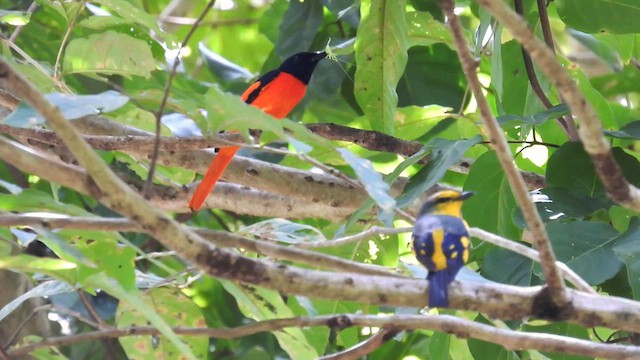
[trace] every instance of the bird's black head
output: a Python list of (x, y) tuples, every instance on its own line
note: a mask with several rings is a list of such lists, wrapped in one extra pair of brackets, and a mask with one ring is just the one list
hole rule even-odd
[(320, 52), (302, 52), (295, 54), (287, 59), (280, 65), (279, 70), (290, 74), (294, 76), (305, 84), (308, 84), (315, 68), (319, 61), (323, 59), (327, 56), (326, 52), (322, 51)]

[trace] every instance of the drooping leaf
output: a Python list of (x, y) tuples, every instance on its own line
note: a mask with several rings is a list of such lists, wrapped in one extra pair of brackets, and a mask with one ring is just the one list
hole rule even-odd
[(426, 146), (431, 149), (429, 160), (426, 166), (413, 176), (405, 187), (404, 192), (397, 200), (398, 207), (403, 207), (408, 205), (425, 191), (435, 185), (444, 175), (448, 168), (459, 161), (464, 155), (467, 149), (481, 141), (481, 137), (477, 136), (473, 138), (461, 140), (452, 140), (436, 139)]
[(471, 226), (478, 227), (511, 239), (519, 239), (521, 230), (514, 224), (513, 218), (517, 205), (512, 193), (510, 185), (494, 151), (490, 151), (478, 158), (471, 168), (464, 186), (465, 190), (475, 191), (475, 195), (464, 202), (463, 211), (465, 219)]
[[(155, 288), (140, 294), (141, 298), (145, 305), (157, 314), (171, 327), (207, 327), (200, 308), (189, 298), (177, 289), (163, 288)], [(120, 342), (129, 358), (146, 359), (176, 358), (181, 351), (175, 344), (164, 337), (140, 336), (119, 338)], [(146, 323), (148, 318), (141, 312), (139, 308), (130, 303), (120, 301), (115, 322), (119, 328), (126, 328)], [(190, 349), (197, 359), (205, 358), (208, 351), (209, 343), (208, 338), (200, 336), (180, 336), (176, 337)]]
[[(52, 93), (45, 95), (46, 99), (62, 111), (63, 115), (69, 120), (77, 119), (87, 115), (94, 115), (111, 112), (122, 107), (129, 101), (129, 97), (123, 95), (115, 91), (110, 90), (99, 94), (93, 95), (73, 95), (58, 93)], [(9, 116), (4, 119), (3, 123), (16, 127), (25, 128), (29, 128), (38, 127), (45, 123), (44, 118), (26, 103), (21, 103), (19, 107)]]
[(405, 16), (405, 1), (370, 0), (361, 2), (361, 12), (362, 20), (359, 27), (355, 45), (357, 66), (354, 85), (355, 97), (363, 112), (367, 116), (373, 130), (394, 134), (394, 114), (398, 99), (395, 89), (402, 74), (408, 59), (407, 50), (407, 26)]
[(84, 73), (109, 75), (116, 74), (127, 77), (134, 76), (149, 77), (155, 68), (155, 62), (152, 54), (146, 42), (115, 31), (109, 31), (91, 35), (86, 38), (76, 38), (70, 41), (65, 52), (63, 62), (63, 74), (73, 74)]
[(554, 2), (561, 19), (567, 26), (587, 33), (610, 32), (619, 34), (640, 32), (640, 24), (637, 20), (640, 16), (640, 4), (635, 0), (618, 0), (614, 1), (604, 0), (558, 0)]
[(605, 43), (600, 41), (592, 35), (572, 29), (567, 29), (567, 32), (576, 40), (585, 47), (592, 52), (614, 71), (618, 72), (622, 70), (622, 65), (620, 61), (620, 56), (611, 48)]
[(601, 222), (589, 221), (575, 221), (567, 223), (555, 222), (547, 224), (547, 231), (558, 260), (566, 264), (591, 285), (597, 285), (614, 276), (622, 266), (622, 262), (615, 256), (613, 248), (619, 233), (609, 225)]
[(245, 68), (239, 65), (234, 63), (213, 51), (207, 48), (205, 43), (199, 42), (198, 48), (210, 71), (212, 71), (216, 76), (225, 81), (235, 81), (242, 80), (247, 81), (254, 78), (254, 74)]
[(50, 280), (37, 285), (8, 303), (0, 309), (0, 322), (23, 303), (28, 300), (33, 298), (46, 297), (58, 294), (76, 291), (73, 287), (65, 282), (57, 280)]
[[(224, 288), (235, 297), (241, 310), (244, 315), (257, 321), (279, 318), (285, 318), (294, 316), (293, 312), (284, 302), (281, 295), (276, 291), (245, 285), (237, 285), (228, 281), (222, 281)], [(293, 359), (313, 359), (318, 358), (318, 353), (309, 342), (301, 328), (286, 328), (274, 333), (280, 345), (289, 355)]]
[(293, 222), (286, 219), (274, 218), (239, 228), (239, 233), (255, 236), (262, 240), (288, 243), (293, 244), (304, 242), (327, 241), (326, 237), (319, 230), (312, 226)]
[(378, 205), (384, 212), (391, 212), (395, 205), (395, 201), (389, 193), (390, 188), (388, 183), (383, 180), (382, 175), (375, 170), (370, 160), (361, 158), (346, 149), (338, 149), (338, 150), (346, 162), (352, 167), (360, 182), (362, 184), (369, 195)]
[(564, 104), (560, 104), (542, 112), (533, 115), (523, 116), (509, 114), (500, 116), (495, 119), (504, 127), (509, 126), (516, 126), (524, 124), (533, 125), (541, 125), (547, 121), (561, 117), (570, 113), (568, 106)]

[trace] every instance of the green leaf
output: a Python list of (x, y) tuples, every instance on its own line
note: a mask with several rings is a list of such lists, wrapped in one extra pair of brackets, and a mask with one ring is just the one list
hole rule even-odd
[(429, 354), (432, 359), (449, 359), (450, 350), (451, 344), (451, 335), (447, 333), (438, 331), (433, 333), (433, 335), (430, 339), (428, 347)]
[(577, 82), (580, 90), (586, 98), (589, 103), (593, 106), (602, 122), (603, 129), (616, 129), (617, 125), (611, 107), (603, 95), (593, 87), (590, 81), (580, 68), (576, 67), (571, 72), (570, 70), (571, 75)]
[(513, 115), (510, 114), (497, 117), (496, 119), (502, 127), (510, 126), (509, 127), (519, 126), (524, 124), (533, 125), (541, 125), (547, 121), (561, 117), (570, 113), (568, 106), (564, 104), (559, 104), (545, 111), (532, 115), (525, 116)]
[(276, 53), (282, 58), (287, 57), (299, 52), (308, 51), (323, 20), (323, 7), (321, 1), (290, 1), (287, 9), (283, 17), (280, 26), (280, 34), (276, 43)]
[(162, 36), (163, 33), (158, 26), (157, 19), (147, 12), (140, 8), (133, 5), (136, 2), (131, 2), (124, 0), (97, 0), (97, 2), (108, 8), (110, 10), (126, 21), (139, 24), (156, 33), (156, 36)]
[(338, 150), (346, 162), (352, 167), (360, 182), (362, 184), (369, 195), (378, 205), (384, 212), (391, 212), (395, 206), (395, 201), (389, 193), (390, 189), (389, 184), (383, 180), (382, 175), (375, 170), (371, 161), (359, 157), (346, 149), (338, 149)]
[[(467, 343), (470, 351), (474, 358), (476, 359), (516, 360), (520, 359), (516, 352), (506, 350), (503, 346), (493, 343), (473, 338), (468, 338)], [(473, 321), (476, 322), (488, 325), (494, 325), (482, 315), (478, 315)]]
[[(397, 85), (398, 105), (402, 107), (413, 105), (422, 106), (436, 104), (456, 109), (460, 108), (465, 92), (465, 78), (454, 51), (442, 44), (437, 44), (427, 47), (422, 46), (409, 49), (405, 71)], [(378, 78), (376, 75), (371, 77)]]
[[(99, 94), (93, 95), (73, 95), (58, 93), (52, 93), (45, 95), (45, 98), (59, 109), (68, 120), (77, 119), (87, 115), (94, 115), (111, 112), (123, 106), (128, 103), (129, 97), (122, 95), (115, 91), (110, 90)], [(23, 102), (14, 112), (3, 121), (3, 123), (11, 126), (23, 128), (32, 128), (45, 123), (44, 118), (36, 111), (27, 104)]]
[(608, 74), (591, 79), (591, 82), (594, 88), (601, 92), (603, 96), (609, 97), (622, 94), (632, 93), (636, 93), (640, 92), (640, 70), (633, 63), (628, 65), (624, 66), (621, 72)]
[(443, 23), (433, 18), (433, 17), (430, 13), (421, 11), (417, 12), (406, 12), (406, 20), (408, 31), (408, 48), (416, 46), (429, 46), (436, 43), (443, 43), (453, 49), (453, 44), (450, 31), (447, 28)]
[(28, 300), (34, 298), (47, 297), (63, 293), (74, 292), (75, 290), (72, 286), (65, 282), (57, 280), (50, 280), (39, 284), (12, 300), (0, 309), (0, 322), (10, 314), (23, 303)]
[(547, 231), (558, 260), (566, 264), (591, 285), (597, 285), (615, 276), (622, 266), (622, 262), (615, 256), (613, 248), (619, 233), (608, 224), (592, 221), (576, 221), (567, 223), (555, 222), (547, 224)]
[(396, 114), (396, 136), (401, 139), (412, 140), (418, 139), (426, 133), (433, 129), (443, 120), (450, 116), (449, 111), (454, 109), (437, 105), (429, 105), (424, 107), (416, 106), (411, 106), (397, 109)]
[(0, 9), (0, 23), (5, 23), (14, 26), (22, 26), (26, 25), (29, 21), (31, 16), (31, 12), (18, 11), (4, 10)]
[(624, 262), (633, 294), (634, 299), (640, 299), (640, 243), (638, 239), (640, 235), (640, 220), (636, 217), (632, 218), (627, 231), (614, 240), (616, 244), (613, 248), (613, 250), (618, 259)]
[(512, 194), (510, 185), (507, 179), (494, 151), (490, 151), (478, 158), (471, 168), (463, 189), (474, 191), (476, 195), (465, 201), (463, 208), (464, 217), (471, 226), (475, 226), (511, 239), (520, 239), (520, 231), (512, 220), (518, 206)]
[(40, 273), (48, 275), (64, 281), (70, 284), (76, 284), (78, 279), (78, 267), (75, 263), (64, 260), (58, 259), (37, 257), (28, 255), (20, 254), (21, 255), (4, 256), (0, 256), (0, 269), (11, 270), (30, 273)]
[(361, 2), (361, 12), (362, 20), (358, 30), (355, 47), (357, 65), (354, 88), (356, 100), (369, 120), (372, 129), (378, 131), (393, 135), (395, 130), (394, 115), (398, 99), (395, 89), (402, 74), (408, 59), (407, 26), (405, 16), (405, 1), (366, 0)]
[(605, 134), (615, 138), (626, 139), (633, 139), (640, 140), (640, 121), (635, 121), (625, 125), (617, 131), (609, 131), (605, 130), (604, 132)]
[(592, 52), (613, 70), (617, 72), (621, 71), (622, 67), (619, 54), (606, 44), (593, 36), (573, 29), (567, 29), (567, 32), (576, 40), (581, 44)]
[(558, 187), (570, 189), (575, 193), (583, 194), (593, 198), (597, 198), (605, 200), (606, 196), (602, 185), (597, 177), (593, 164), (590, 158), (586, 153), (581, 143), (577, 142), (566, 142), (552, 154), (548, 161), (546, 172), (546, 183), (548, 187)]
[(435, 139), (426, 146), (431, 149), (429, 160), (426, 166), (413, 176), (405, 187), (404, 192), (397, 200), (397, 207), (404, 207), (408, 205), (425, 191), (435, 185), (444, 175), (450, 166), (457, 163), (471, 146), (478, 144), (481, 140), (480, 135), (473, 138), (461, 140), (453, 140)]
[(70, 41), (64, 55), (63, 66), (64, 74), (70, 74), (85, 73), (111, 75), (116, 74), (128, 77), (133, 75), (138, 76), (149, 77), (155, 68), (155, 61), (147, 43), (127, 35), (113, 31), (105, 32), (91, 35), (87, 38), (77, 38)]
[(556, 0), (554, 3), (561, 19), (567, 26), (587, 33), (608, 32), (621, 34), (628, 33), (636, 33), (640, 32), (640, 24), (637, 20), (640, 16), (640, 3), (636, 0)]
[(33, 189), (25, 189), (19, 195), (4, 194), (0, 194), (0, 210), (19, 212), (44, 212), (53, 213), (59, 217), (62, 214), (73, 216), (86, 216), (91, 214), (83, 209), (74, 205), (59, 202), (52, 198), (49, 194)]
[[(534, 333), (553, 334), (564, 336), (576, 339), (590, 340), (589, 331), (583, 327), (573, 324), (560, 322), (558, 323), (551, 323), (547, 325), (537, 326), (528, 324), (524, 326), (524, 330)], [(589, 360), (594, 358), (592, 357), (588, 357), (559, 353), (541, 352), (553, 360)]]
[(533, 270), (533, 260), (527, 258), (512, 251), (501, 248), (493, 248), (485, 254), (482, 264), (482, 270), (481, 274), (488, 279), (504, 284), (520, 286), (530, 286), (532, 282)]
[[(293, 317), (294, 315), (277, 291), (246, 285), (237, 285), (227, 281), (222, 281), (224, 288), (235, 297), (241, 310), (244, 315), (257, 321), (279, 318)], [(316, 359), (319, 355), (300, 328), (286, 328), (274, 333), (280, 345), (289, 355), (293, 359)]]
[(205, 61), (210, 71), (223, 81), (235, 81), (242, 80), (247, 81), (255, 77), (249, 70), (234, 63), (213, 51), (207, 48), (205, 43), (199, 42), (198, 48), (202, 57)]
[(551, 221), (561, 219), (580, 219), (601, 209), (605, 209), (610, 206), (610, 202), (599, 199), (595, 199), (581, 192), (577, 192), (573, 189), (564, 187), (547, 186), (540, 192), (550, 198), (546, 201), (535, 202), (540, 215), (544, 221)]
[(295, 244), (303, 242), (327, 241), (326, 237), (319, 230), (312, 226), (293, 222), (286, 219), (274, 218), (249, 225), (241, 227), (237, 233), (255, 236), (261, 240), (282, 242), (291, 244)]
[[(157, 314), (171, 327), (207, 327), (201, 310), (193, 301), (178, 290), (164, 287), (153, 289), (140, 293), (141, 299), (149, 309)], [(130, 359), (160, 359), (177, 358), (181, 351), (175, 344), (164, 337), (140, 336), (121, 337), (119, 341)], [(147, 318), (138, 307), (126, 302), (120, 302), (118, 308), (116, 316), (116, 325), (120, 328), (138, 326), (147, 322)], [(201, 336), (180, 336), (176, 337), (187, 346), (198, 359), (205, 359), (207, 355), (209, 346), (209, 339)]]

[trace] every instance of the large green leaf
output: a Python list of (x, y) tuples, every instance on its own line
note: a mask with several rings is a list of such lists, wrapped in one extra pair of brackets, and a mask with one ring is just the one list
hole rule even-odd
[[(547, 186), (551, 187), (555, 186), (570, 189), (572, 193), (586, 195), (604, 202), (609, 202), (606, 196), (604, 188), (596, 174), (593, 164), (590, 158), (584, 150), (581, 143), (575, 142), (567, 142), (558, 149), (550, 158), (547, 166), (546, 177)], [(637, 186), (640, 184), (640, 164), (637, 159), (620, 148), (613, 148), (613, 152), (614, 158), (621, 168), (626, 179), (631, 183)], [(575, 175), (580, 173), (580, 177)]]
[(533, 260), (508, 250), (501, 248), (495, 248), (488, 251), (484, 257), (481, 268), (482, 270), (481, 274), (485, 277), (489, 279), (500, 283), (521, 286), (530, 286), (532, 281), (533, 271)]
[(460, 64), (455, 56), (455, 52), (443, 44), (436, 44), (428, 47), (422, 46), (410, 48), (408, 54), (408, 60), (405, 71), (397, 86), (398, 106), (407, 106), (414, 105), (423, 106), (433, 104), (437, 104), (458, 110), (462, 103), (465, 92), (465, 79)]
[(146, 42), (115, 31), (108, 31), (103, 33), (93, 34), (86, 38), (77, 38), (70, 41), (65, 51), (63, 66), (64, 74), (100, 74), (109, 75), (118, 74), (126, 77), (135, 76), (149, 77), (155, 68), (155, 62), (150, 49)]
[[(182, 341), (180, 337), (175, 334), (170, 326), (157, 309), (152, 306), (145, 301), (144, 297), (137, 289), (127, 290), (123, 289), (120, 285), (109, 278), (103, 273), (100, 273), (87, 277), (83, 285), (101, 289), (120, 300), (120, 306), (124, 306), (125, 302), (129, 308), (136, 309), (146, 321), (143, 322), (153, 326), (172, 344), (173, 354), (180, 354), (189, 359), (196, 359), (192, 351), (191, 342), (188, 344)], [(147, 350), (151, 348), (153, 343), (152, 338), (149, 337)], [(197, 347), (194, 347), (196, 351), (201, 350)], [(163, 358), (155, 356), (153, 359)], [(203, 325), (201, 321), (198, 325)], [(177, 309), (173, 308), (174, 312)]]
[[(224, 288), (235, 297), (238, 304), (244, 315), (257, 321), (280, 318), (294, 317), (294, 314), (284, 301), (281, 295), (275, 291), (262, 288), (245, 285), (237, 285), (227, 281), (222, 281)], [(286, 328), (274, 333), (280, 345), (289, 355), (293, 359), (313, 359), (318, 358), (318, 353), (309, 342), (302, 329), (296, 328)]]
[(309, 50), (317, 31), (323, 20), (323, 7), (321, 1), (290, 1), (287, 9), (283, 17), (280, 26), (280, 35), (276, 43), (276, 53), (282, 58), (287, 57), (296, 53)]
[(558, 260), (565, 263), (591, 285), (597, 285), (613, 277), (622, 268), (622, 262), (614, 255), (613, 246), (619, 233), (609, 225), (601, 222), (591, 221), (575, 221), (567, 223), (555, 222), (547, 224), (547, 231)]
[[(539, 326), (528, 324), (524, 326), (524, 330), (534, 333), (553, 334), (570, 337), (575, 339), (590, 340), (589, 331), (585, 328), (578, 325), (567, 323), (553, 323)], [(586, 360), (593, 359), (592, 357), (588, 357), (561, 353), (552, 353), (544, 352), (543, 354), (552, 360)]]
[(453, 44), (450, 31), (447, 28), (443, 23), (435, 19), (430, 13), (421, 11), (406, 12), (406, 20), (408, 28), (408, 47), (421, 46), (429, 46), (436, 43), (443, 43), (452, 48)]
[(162, 36), (164, 33), (159, 29), (157, 19), (149, 13), (138, 7), (134, 6), (135, 2), (131, 2), (124, 0), (97, 0), (97, 2), (103, 5), (115, 13), (124, 20), (139, 24), (155, 32), (156, 36)]
[(419, 138), (440, 124), (442, 121), (450, 116), (449, 112), (451, 108), (444, 107), (437, 105), (431, 105), (427, 106), (413, 106), (398, 108), (396, 114), (396, 136), (402, 139), (410, 140), (414, 140)]
[(465, 184), (464, 188), (475, 192), (474, 196), (464, 202), (463, 213), (469, 224), (511, 239), (519, 239), (521, 230), (514, 224), (513, 219), (517, 206), (508, 181), (494, 151), (490, 151), (478, 158), (471, 168)]
[(406, 186), (402, 195), (397, 199), (397, 203), (400, 208), (409, 205), (415, 199), (438, 182), (444, 175), (448, 168), (459, 161), (470, 147), (480, 142), (481, 138), (477, 136), (473, 138), (461, 140), (453, 140), (435, 139), (427, 146), (431, 151), (428, 164), (412, 177)]
[(616, 244), (613, 248), (613, 250), (618, 259), (619, 259), (625, 263), (629, 281), (633, 292), (633, 296), (636, 300), (640, 299), (640, 243), (638, 239), (640, 235), (640, 220), (636, 217), (632, 218), (627, 231), (615, 239)]
[(617, 33), (629, 33), (640, 32), (640, 24), (637, 20), (640, 16), (640, 3), (636, 0), (557, 0), (554, 1), (561, 19), (570, 27), (588, 33), (608, 32)]
[(362, 20), (359, 27), (355, 46), (357, 67), (355, 75), (355, 97), (374, 130), (391, 134), (395, 132), (394, 117), (395, 109), (398, 102), (398, 97), (395, 90), (407, 62), (407, 26), (405, 16), (405, 1), (367, 0), (361, 2), (361, 10)]
[[(153, 289), (140, 293), (141, 300), (145, 302), (147, 307), (159, 315), (170, 327), (207, 327), (200, 308), (188, 297), (178, 290), (164, 287)], [(179, 348), (165, 337), (139, 336), (121, 337), (119, 340), (129, 358), (154, 360), (159, 359), (176, 358), (180, 352)], [(119, 303), (116, 318), (116, 325), (120, 328), (126, 328), (146, 323), (147, 319), (138, 307), (124, 301)], [(178, 338), (190, 349), (197, 358), (202, 359), (206, 358), (209, 346), (209, 339), (201, 336), (179, 336)]]

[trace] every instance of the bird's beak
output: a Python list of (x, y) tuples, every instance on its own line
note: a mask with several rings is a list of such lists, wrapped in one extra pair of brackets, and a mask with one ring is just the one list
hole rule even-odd
[(461, 200), (465, 200), (469, 198), (475, 194), (474, 192), (470, 191), (466, 191), (461, 193), (460, 198)]
[(316, 52), (315, 55), (312, 60), (315, 61), (319, 61), (323, 59), (327, 56), (327, 53), (324, 51), (318, 51), (320, 52)]

